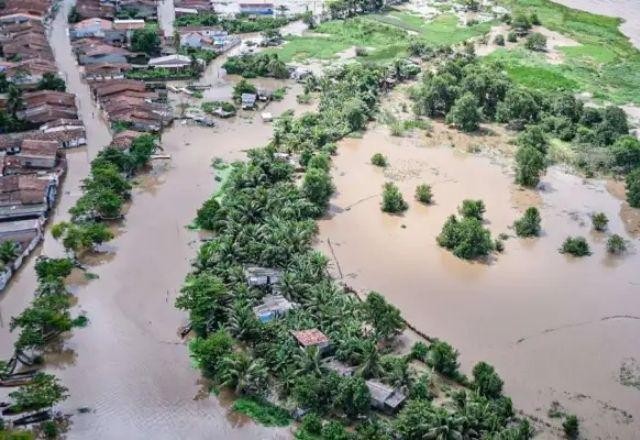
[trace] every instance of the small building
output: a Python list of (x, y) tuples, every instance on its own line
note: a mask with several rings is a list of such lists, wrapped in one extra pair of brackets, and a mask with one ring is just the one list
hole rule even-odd
[(253, 308), (254, 313), (259, 320), (264, 323), (270, 321), (275, 318), (284, 316), (290, 310), (294, 307), (294, 304), (289, 301), (282, 295), (266, 295), (263, 299), (262, 304), (259, 305)]
[(240, 3), (239, 5), (241, 14), (254, 15), (261, 15), (270, 16), (274, 14), (274, 5), (271, 3)]
[(152, 67), (157, 68), (164, 68), (172, 70), (178, 70), (182, 69), (191, 65), (191, 58), (185, 55), (176, 54), (174, 55), (168, 55), (150, 59), (148, 64)]
[(273, 118), (273, 115), (269, 112), (263, 112), (262, 114), (261, 112), (261, 117), (264, 122), (272, 122)]
[(281, 270), (272, 268), (268, 268), (257, 266), (247, 266), (244, 270), (245, 278), (248, 285), (252, 287), (266, 286), (270, 286), (280, 283), (283, 274)]
[(307, 330), (292, 331), (293, 336), (294, 336), (298, 343), (302, 348), (316, 347), (322, 352), (326, 352), (330, 346), (330, 342), (328, 338), (324, 333), (317, 329), (305, 329)]
[(56, 176), (46, 176), (42, 178), (32, 174), (18, 175), (0, 176), (0, 221), (24, 219), (44, 217), (55, 202), (57, 191), (58, 180)]
[(145, 19), (115, 19), (113, 22), (113, 28), (117, 30), (128, 31), (136, 30), (145, 28)]
[(241, 108), (244, 110), (251, 110), (255, 108), (256, 101), (257, 97), (256, 94), (247, 93), (243, 93), (241, 96)]
[(87, 37), (102, 38), (107, 34), (107, 32), (113, 29), (113, 23), (112, 21), (99, 18), (88, 18), (72, 25), (69, 34), (72, 39), (87, 38)]
[(199, 11), (198, 10), (193, 8), (175, 7), (174, 10), (176, 17), (184, 16), (189, 15), (197, 15)]
[(51, 169), (55, 167), (57, 160), (58, 143), (56, 141), (48, 140), (41, 140), (25, 139), (22, 142), (19, 152), (13, 156), (6, 156), (13, 158), (19, 166), (32, 169)]
[(371, 406), (390, 415), (396, 413), (400, 408), (406, 399), (406, 397), (399, 389), (388, 386), (376, 380), (367, 380), (366, 384), (370, 392), (371, 398)]

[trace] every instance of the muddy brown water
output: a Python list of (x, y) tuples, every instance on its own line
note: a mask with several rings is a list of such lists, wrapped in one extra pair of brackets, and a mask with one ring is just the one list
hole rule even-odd
[[(273, 439), (289, 437), (288, 430), (263, 428), (229, 410), (229, 399), (210, 398), (197, 369), (191, 365), (186, 344), (177, 336), (178, 328), (186, 322), (186, 314), (174, 308), (175, 298), (199, 245), (199, 234), (187, 228), (200, 205), (215, 189), (214, 172), (210, 165), (215, 156), (228, 161), (243, 159), (246, 149), (263, 145), (272, 135), (271, 125), (261, 122), (258, 112), (241, 112), (240, 116), (220, 123), (213, 129), (177, 123), (162, 135), (162, 147), (172, 160), (155, 162), (150, 174), (139, 177), (125, 221), (117, 227), (117, 237), (106, 247), (110, 252), (86, 259), (97, 279), (87, 281), (82, 274), (72, 274), (69, 287), (77, 295), (78, 305), (73, 312), (85, 312), (91, 321), (86, 328), (76, 330), (58, 347), (52, 347), (46, 355), (47, 369), (55, 373), (69, 389), (70, 398), (59, 407), (66, 413), (73, 414), (67, 439), (135, 439), (218, 438), (241, 439)], [(111, 138), (105, 122), (99, 117), (86, 84), (81, 81), (66, 33), (66, 18), (73, 1), (66, 0), (52, 25), (51, 40), (59, 67), (66, 77), (69, 90), (76, 94), (82, 119), (87, 126), (88, 147), (68, 152), (69, 170), (52, 223), (68, 218), (67, 211), (81, 194), (80, 182), (88, 173), (90, 161)], [(33, 267), (35, 257), (31, 259), (0, 298), (0, 356), (10, 357), (14, 336), (8, 332), (9, 319), (29, 304), (36, 284)], [(283, 101), (269, 105), (268, 110), (276, 116), (287, 109), (297, 107), (295, 99), (299, 86), (282, 82), (292, 88)], [(48, 234), (43, 245), (37, 252), (59, 257), (64, 251)], [(235, 77), (225, 78), (221, 72), (220, 81), (225, 87), (220, 97), (229, 98)]]
[[(627, 233), (620, 214), (624, 203), (607, 192), (605, 182), (580, 179), (553, 166), (543, 179), (544, 189), (536, 193), (515, 188), (509, 161), (494, 157), (490, 150), (479, 154), (467, 153), (461, 142), (454, 148), (419, 134), (403, 138), (391, 137), (386, 127), (376, 127), (359, 139), (342, 140), (332, 172), (338, 190), (332, 200), (329, 218), (320, 221), (319, 247), (331, 255), (326, 240), (331, 242), (346, 283), (361, 291), (378, 290), (400, 309), (406, 318), (426, 334), (447, 340), (460, 350), (463, 370), (468, 373), (475, 362), (483, 360), (493, 363), (505, 381), (507, 394), (513, 397), (516, 407), (532, 415), (544, 417), (553, 399), (579, 415), (590, 438), (633, 438), (640, 428), (640, 390), (619, 384), (618, 377), (624, 359), (640, 359), (640, 284), (638, 240)], [(486, 263), (464, 262), (436, 245), (436, 237), (446, 219), (465, 198), (479, 198), (485, 201), (487, 225), (495, 237), (500, 233), (514, 234), (510, 226), (530, 204), (541, 209), (543, 233), (539, 239), (508, 238), (505, 251)], [(603, 210), (610, 220), (609, 231), (623, 235), (635, 248), (622, 258), (610, 258), (606, 252), (606, 234), (591, 232), (590, 213)], [(404, 215), (383, 214), (380, 209), (381, 187), (386, 180), (397, 183), (410, 206)], [(563, 256), (557, 250), (566, 236), (580, 234), (588, 238), (594, 255), (579, 259)], [(416, 185), (424, 182), (433, 186), (434, 204), (426, 206), (412, 200)], [(371, 166), (370, 157), (378, 151), (387, 156), (390, 164), (386, 170)], [(466, 146), (477, 142), (471, 137)]]

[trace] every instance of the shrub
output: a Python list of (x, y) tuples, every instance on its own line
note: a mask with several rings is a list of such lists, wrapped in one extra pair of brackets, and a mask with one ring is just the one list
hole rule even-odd
[(310, 434), (317, 435), (321, 434), (322, 426), (322, 420), (317, 414), (313, 413), (307, 413), (303, 418), (300, 426), (302, 430)]
[(542, 128), (538, 125), (530, 125), (518, 136), (517, 141), (518, 145), (522, 147), (529, 146), (527, 147), (532, 147), (540, 151), (541, 153), (546, 154), (548, 147), (548, 141), (546, 136)]
[(301, 191), (303, 195), (318, 207), (323, 208), (326, 206), (335, 188), (332, 182), (331, 176), (324, 170), (317, 168), (308, 168), (304, 176), (302, 187)]
[(431, 186), (427, 184), (419, 184), (416, 188), (415, 198), (422, 203), (429, 204), (432, 202), (432, 195)]
[(513, 16), (511, 23), (511, 27), (516, 31), (524, 33), (531, 29), (531, 23), (529, 18), (523, 13), (518, 13)]
[(429, 349), (425, 343), (419, 341), (414, 343), (411, 349), (410, 355), (411, 359), (419, 360), (422, 361), (426, 361)]
[(397, 186), (390, 182), (386, 182), (383, 187), (383, 199), (381, 207), (382, 211), (392, 213), (397, 213), (402, 212), (408, 209), (408, 205), (404, 200), (402, 195)]
[(545, 162), (544, 155), (537, 149), (530, 146), (523, 146), (518, 148), (516, 155), (516, 182), (521, 185), (528, 187), (535, 187), (539, 183), (540, 177), (545, 168)]
[(451, 345), (443, 341), (436, 340), (429, 348), (429, 352), (427, 360), (427, 364), (443, 375), (453, 378), (458, 374), (458, 370), (459, 364), (457, 359), (459, 354)]
[(388, 164), (386, 157), (380, 153), (375, 153), (371, 158), (371, 163), (376, 166), (381, 167), (386, 167)]
[(567, 253), (577, 257), (587, 256), (591, 254), (589, 246), (585, 238), (578, 236), (576, 237), (568, 237), (564, 242), (560, 250), (561, 253)]
[(287, 411), (271, 403), (261, 399), (253, 397), (243, 397), (236, 400), (233, 405), (233, 410), (246, 415), (263, 425), (269, 427), (277, 427), (288, 426), (291, 422), (291, 417)]
[(461, 130), (467, 132), (472, 132), (478, 129), (481, 118), (481, 114), (477, 98), (471, 92), (467, 92), (457, 100), (447, 115), (447, 122), (454, 124)]
[(640, 208), (640, 166), (627, 175), (625, 182), (626, 184), (626, 197), (627, 201), (631, 207)]
[(626, 251), (627, 247), (626, 240), (618, 234), (614, 234), (608, 238), (607, 243), (607, 251), (611, 254), (618, 255)]
[(311, 157), (307, 163), (307, 168), (315, 168), (320, 169), (326, 172), (328, 172), (330, 168), (330, 159), (328, 153), (320, 152), (315, 154)]
[(608, 222), (609, 221), (607, 217), (604, 212), (600, 212), (592, 215), (591, 219), (592, 221), (593, 228), (597, 231), (601, 232), (606, 230)]
[(616, 141), (612, 147), (612, 152), (614, 160), (616, 166), (621, 167), (623, 170), (628, 171), (636, 167), (640, 166), (640, 140), (639, 140), (633, 136), (622, 136)]
[(545, 51), (547, 43), (547, 38), (543, 35), (539, 33), (535, 32), (528, 37), (525, 43), (525, 47), (530, 50), (535, 51)]
[(492, 398), (496, 398), (500, 396), (502, 391), (503, 382), (499, 376), (495, 371), (494, 367), (484, 362), (479, 362), (473, 368), (472, 373), (474, 380), (474, 387), (478, 393), (486, 397)]
[(579, 421), (575, 415), (568, 415), (563, 423), (563, 429), (567, 438), (574, 439), (578, 438), (579, 432)]
[(494, 248), (496, 252), (502, 253), (504, 250), (504, 243), (502, 240), (498, 239), (497, 238), (494, 242)]
[(514, 222), (514, 228), (518, 236), (523, 237), (538, 236), (540, 232), (540, 228), (541, 218), (540, 214), (537, 208), (533, 207), (529, 207), (525, 212), (522, 218), (519, 219)]
[(507, 40), (508, 42), (513, 43), (517, 42), (517, 35), (515, 32), (511, 31), (507, 34)]
[(503, 35), (502, 34), (498, 34), (494, 39), (494, 44), (498, 45), (499, 46), (504, 46), (505, 44), (505, 39)]
[(465, 199), (459, 209), (459, 213), (465, 218), (474, 218), (479, 220), (483, 220), (483, 215), (486, 209), (483, 200), (477, 200)]
[(476, 218), (464, 218), (460, 221), (453, 215), (449, 217), (437, 239), (438, 244), (453, 252), (458, 258), (471, 259), (486, 255), (494, 248), (490, 233), (487, 229), (483, 227), (481, 221)]

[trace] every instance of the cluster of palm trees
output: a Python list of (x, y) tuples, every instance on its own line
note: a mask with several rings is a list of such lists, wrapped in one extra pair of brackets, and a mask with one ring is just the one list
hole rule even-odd
[[(387, 73), (386, 69), (348, 65), (319, 80), (321, 112), (299, 116), (285, 115), (276, 125), (274, 138), (266, 147), (251, 151), (247, 163), (235, 163), (223, 189), (198, 212), (198, 223), (214, 231), (214, 239), (203, 244), (176, 304), (189, 312), (193, 327), (198, 336), (192, 344), (192, 353), (204, 373), (219, 384), (232, 388), (236, 393), (264, 397), (277, 395), (281, 401), (316, 412), (328, 419), (343, 413), (360, 426), (353, 438), (384, 438), (390, 432), (403, 433), (401, 421), (413, 416), (412, 404), (400, 414), (397, 423), (362, 421), (360, 417), (369, 413), (369, 392), (363, 380), (374, 378), (409, 392), (417, 384), (431, 386), (431, 382), (418, 375), (412, 357), (391, 354), (387, 348), (404, 325), (397, 309), (387, 303), (381, 295), (373, 293), (364, 303), (349, 295), (328, 274), (326, 257), (311, 248), (316, 229), (314, 220), (324, 208), (312, 202), (297, 185), (294, 167), (278, 153), (298, 153), (307, 157), (304, 164), (323, 163), (309, 159), (334, 150), (333, 143), (351, 131), (361, 129), (376, 110), (381, 83)], [(252, 311), (273, 287), (248, 287), (242, 267), (255, 264), (281, 269), (284, 275), (275, 290), (296, 305), (284, 315), (263, 324)], [(292, 331), (316, 328), (328, 336), (336, 359), (355, 371), (354, 377), (341, 377), (324, 362), (325, 353), (315, 347), (301, 348), (292, 336)], [(460, 408), (435, 409), (422, 391), (415, 400), (431, 409), (421, 423), (430, 427), (433, 437), (406, 436), (406, 438), (455, 438), (445, 435), (453, 417), (460, 417)], [(497, 433), (505, 431), (510, 416), (497, 419), (496, 425), (476, 432)], [(470, 409), (482, 395), (469, 393)], [(464, 433), (471, 433), (476, 425), (466, 424)], [(338, 429), (336, 423), (326, 423), (328, 429)]]

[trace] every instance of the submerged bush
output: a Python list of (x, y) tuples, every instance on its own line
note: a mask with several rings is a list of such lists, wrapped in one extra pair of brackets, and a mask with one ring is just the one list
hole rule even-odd
[(416, 187), (416, 191), (415, 195), (416, 199), (422, 203), (426, 204), (430, 204), (432, 201), (432, 195), (431, 186), (427, 184), (421, 184)]
[(605, 213), (601, 212), (593, 214), (591, 218), (593, 227), (596, 231), (602, 232), (606, 230), (609, 221)]
[(586, 256), (591, 255), (590, 249), (588, 243), (584, 237), (576, 236), (578, 237), (568, 237), (564, 242), (560, 250), (561, 253), (566, 253), (578, 257)]
[(381, 207), (382, 211), (392, 213), (397, 213), (402, 212), (408, 209), (408, 204), (405, 202), (401, 193), (396, 185), (390, 182), (384, 183), (383, 192), (383, 198)]
[(514, 228), (518, 236), (523, 237), (538, 236), (540, 232), (541, 217), (537, 208), (533, 207), (529, 207), (525, 212), (522, 218), (519, 219), (514, 222)]
[(386, 167), (388, 163), (386, 158), (383, 154), (379, 153), (375, 153), (371, 158), (371, 163), (376, 166), (381, 167)]
[(474, 367), (472, 373), (474, 380), (473, 386), (479, 394), (491, 398), (498, 398), (501, 394), (503, 385), (503, 381), (495, 371), (494, 367), (484, 362), (479, 362)]
[(564, 431), (567, 438), (572, 439), (577, 439), (579, 434), (579, 423), (578, 418), (574, 415), (568, 415), (562, 425)]
[(483, 220), (483, 215), (486, 209), (483, 200), (477, 200), (465, 199), (459, 209), (459, 213), (465, 218), (474, 218), (479, 220)]
[(505, 39), (503, 35), (502, 34), (498, 34), (494, 39), (494, 44), (498, 45), (499, 46), (504, 46), (505, 44)]
[(437, 239), (439, 245), (452, 251), (455, 256), (465, 259), (472, 259), (489, 254), (493, 250), (494, 246), (490, 233), (487, 229), (483, 227), (481, 221), (473, 217), (463, 218), (459, 220), (453, 215), (449, 217)]
[(458, 358), (459, 352), (446, 342), (437, 340), (429, 347), (429, 351), (427, 359), (427, 364), (445, 376), (453, 378), (458, 374), (458, 366), (459, 368)]
[(626, 240), (618, 234), (614, 234), (608, 238), (607, 243), (607, 250), (610, 254), (617, 255), (621, 254), (626, 251), (627, 247)]

